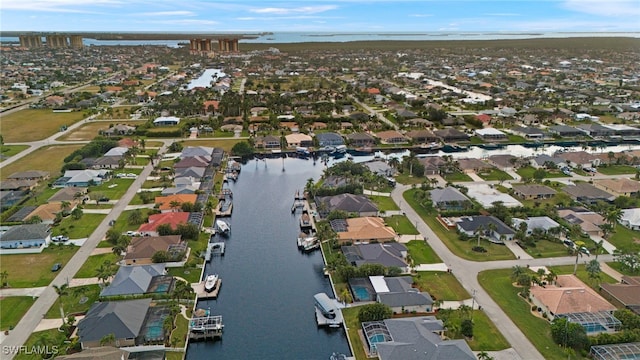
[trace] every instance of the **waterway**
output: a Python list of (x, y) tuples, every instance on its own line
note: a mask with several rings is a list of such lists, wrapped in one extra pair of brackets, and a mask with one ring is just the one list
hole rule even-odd
[(187, 85), (187, 89), (190, 90), (196, 87), (203, 87), (208, 88), (212, 87), (212, 80), (224, 77), (226, 74), (220, 69), (206, 69), (199, 77), (191, 80)]
[(290, 159), (268, 159), (257, 161), (253, 160), (244, 165), (237, 182), (229, 185), (233, 193), (233, 216), (227, 219), (231, 226), (231, 234), (226, 240), (225, 257), (213, 257), (211, 264), (205, 268), (205, 274), (219, 273), (222, 283), (218, 299), (198, 302), (198, 307), (211, 310), (211, 314), (222, 315), (225, 327), (222, 340), (214, 342), (194, 342), (189, 345), (186, 358), (190, 360), (205, 359), (312, 359), (326, 360), (335, 352), (350, 354), (344, 328), (330, 330), (316, 327), (313, 295), (319, 292), (325, 292), (333, 297), (329, 279), (323, 275), (323, 264), (321, 252), (302, 254), (296, 247), (296, 237), (299, 232), (298, 215), (291, 215), (291, 207), (296, 189), (303, 189), (308, 178), (318, 180), (324, 167), (318, 161), (315, 166), (312, 160)]

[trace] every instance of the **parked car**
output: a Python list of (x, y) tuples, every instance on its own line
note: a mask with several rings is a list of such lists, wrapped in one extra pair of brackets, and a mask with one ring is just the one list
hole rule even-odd
[(567, 246), (571, 248), (574, 248), (575, 246), (574, 242), (570, 240), (567, 239), (562, 242)]
[(69, 237), (62, 235), (57, 235), (59, 236), (55, 236), (50, 239), (54, 242), (61, 242), (68, 241), (69, 239)]
[(52, 272), (56, 272), (60, 270), (62, 266), (62, 264), (60, 263), (56, 263), (52, 266), (51, 270)]
[(582, 253), (588, 255), (586, 256), (590, 256), (590, 252), (589, 251), (586, 247), (582, 246), (581, 246), (579, 250)]
[(107, 197), (102, 197), (97, 200), (100, 202), (108, 202), (111, 200)]

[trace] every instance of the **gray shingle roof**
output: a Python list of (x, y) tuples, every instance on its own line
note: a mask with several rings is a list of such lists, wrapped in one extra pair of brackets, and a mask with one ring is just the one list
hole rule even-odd
[(49, 225), (45, 224), (29, 224), (25, 225), (20, 225), (12, 227), (8, 230), (2, 234), (0, 234), (0, 241), (9, 241), (32, 240), (38, 240), (45, 239), (49, 234)]
[(416, 291), (410, 291), (406, 292), (398, 292), (386, 293), (378, 294), (379, 302), (391, 307), (410, 306), (432, 305), (433, 301), (428, 293), (423, 293)]
[(493, 216), (470, 216), (461, 218), (461, 220), (458, 224), (464, 231), (474, 232), (482, 226), (484, 230), (488, 230), (489, 224), (495, 224), (497, 233), (502, 235), (515, 234), (515, 232), (499, 219)]
[(113, 333), (116, 339), (125, 339), (137, 338), (141, 330), (152, 299), (147, 298), (135, 300), (102, 302), (96, 303), (90, 308), (85, 318), (80, 321), (78, 325), (78, 332), (81, 342), (94, 341), (98, 341), (107, 335)]
[(325, 197), (318, 197), (318, 201), (325, 204), (327, 211), (338, 210), (349, 212), (355, 212), (359, 213), (370, 212), (377, 212), (378, 210), (377, 206), (372, 202), (366, 196), (349, 194), (350, 193), (340, 194), (340, 195)]
[(459, 190), (453, 187), (447, 187), (443, 189), (437, 189), (431, 190), (430, 195), (433, 202), (435, 204), (447, 202), (461, 202), (470, 201), (470, 199), (459, 191)]
[(342, 250), (346, 257), (347, 256), (348, 261), (353, 262), (358, 266), (365, 264), (380, 264), (389, 267), (405, 267), (408, 265), (403, 261), (402, 252), (407, 252), (406, 247), (402, 244), (392, 242), (383, 244), (378, 243), (370, 244), (362, 244), (351, 246), (343, 246)]
[(119, 269), (110, 285), (104, 289), (100, 294), (100, 296), (109, 296), (135, 294), (142, 294), (146, 293), (152, 280), (154, 277), (164, 275), (165, 269), (165, 264), (154, 264), (152, 265), (130, 266), (121, 266)]

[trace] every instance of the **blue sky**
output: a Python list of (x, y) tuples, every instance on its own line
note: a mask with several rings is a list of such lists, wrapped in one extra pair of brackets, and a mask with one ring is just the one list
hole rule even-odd
[(530, 1), (508, 0), (490, 1), (468, 0), (397, 0), (301, 0), (295, 1), (201, 0), (3, 0), (0, 4), (0, 30), (47, 31), (204, 31), (208, 32), (241, 31), (247, 32), (266, 31), (389, 32), (468, 31), (568, 31), (595, 32), (640, 31), (640, 0), (544, 0)]

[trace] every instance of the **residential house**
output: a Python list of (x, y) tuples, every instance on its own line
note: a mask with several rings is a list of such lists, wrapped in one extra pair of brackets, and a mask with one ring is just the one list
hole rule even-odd
[(600, 285), (600, 292), (602, 296), (618, 307), (623, 307), (631, 310), (640, 316), (640, 276), (629, 276), (623, 275), (620, 283), (611, 284), (603, 282)]
[(256, 148), (272, 149), (276, 149), (280, 147), (280, 138), (277, 137), (272, 135), (268, 135), (266, 136), (259, 136), (255, 137), (254, 142)]
[(11, 180), (5, 180), (0, 182), (0, 191), (30, 191), (34, 189), (37, 185), (37, 180), (17, 180), (13, 179)]
[(523, 127), (517, 126), (513, 128), (512, 127), (511, 131), (513, 134), (518, 135), (530, 140), (542, 139), (546, 136), (544, 132), (541, 129), (532, 127)]
[(546, 168), (552, 164), (556, 168), (562, 168), (567, 166), (567, 161), (562, 158), (555, 156), (550, 156), (546, 154), (541, 154), (531, 158), (530, 163), (534, 168)]
[(183, 168), (179, 168), (175, 169), (175, 177), (190, 177), (198, 179), (201, 179), (204, 175), (205, 171), (205, 167), (187, 167)]
[[(344, 220), (339, 219), (330, 221), (332, 227), (337, 233), (339, 244), (352, 243), (390, 242), (396, 240), (397, 235), (393, 229), (384, 223), (384, 219), (377, 217), (368, 216), (364, 217), (351, 218)], [(335, 224), (340, 222), (342, 224)]]
[(429, 157), (419, 158), (418, 159), (425, 168), (424, 175), (440, 175), (443, 168), (448, 164), (442, 157), (438, 156), (427, 156)]
[(6, 179), (17, 180), (29, 180), (40, 181), (49, 179), (50, 173), (46, 171), (32, 170), (27, 171), (16, 172), (9, 175)]
[(626, 227), (633, 230), (640, 230), (640, 208), (632, 208), (628, 209), (623, 209), (621, 218), (620, 223)]
[(387, 164), (387, 162), (379, 160), (374, 160), (363, 163), (372, 173), (378, 175), (386, 177), (392, 177), (396, 173), (395, 169)]
[(109, 137), (114, 136), (130, 135), (135, 132), (136, 128), (135, 126), (131, 126), (124, 124), (117, 124), (113, 126), (112, 126), (107, 129), (98, 131), (101, 135)]
[(211, 157), (213, 153), (214, 148), (210, 147), (198, 146), (188, 146), (183, 149), (180, 155), (180, 159), (192, 157), (200, 157), (205, 159), (209, 162), (211, 161)]
[(595, 138), (602, 137), (607, 137), (615, 134), (614, 130), (611, 129), (596, 123), (591, 123), (587, 124), (580, 124), (575, 127), (581, 130), (586, 134), (591, 137)]
[(67, 170), (62, 177), (55, 181), (53, 185), (55, 187), (81, 187), (85, 188), (91, 185), (99, 185), (110, 176), (110, 171), (103, 169), (98, 170), (90, 169), (86, 169), (84, 170)]
[(558, 215), (570, 224), (575, 224), (579, 225), (583, 232), (590, 236), (602, 237), (603, 233), (600, 226), (606, 223), (605, 219), (598, 213), (582, 208), (569, 208), (567, 209), (562, 209), (558, 210)]
[(616, 196), (624, 196), (629, 197), (637, 195), (640, 191), (640, 182), (626, 178), (617, 178), (615, 179), (602, 179), (594, 180), (593, 184), (598, 188), (608, 192)]
[(7, 209), (18, 203), (22, 199), (26, 196), (26, 193), (22, 191), (12, 190), (6, 191), (0, 191), (0, 207), (2, 210)]
[(100, 292), (100, 297), (131, 295), (140, 295), (149, 293), (154, 294), (168, 293), (172, 290), (174, 280), (172, 276), (166, 276), (165, 264), (160, 263), (158, 264), (131, 266), (120, 266), (112, 281)]
[[(35, 209), (27, 216), (27, 220), (34, 217), (39, 217), (42, 221), (43, 224), (49, 225), (53, 224), (55, 220), (58, 213), (63, 212), (61, 202), (53, 202), (40, 205)], [(69, 211), (74, 208), (70, 207)], [(76, 205), (70, 205), (74, 207)]]
[(476, 129), (474, 133), (480, 138), (485, 141), (503, 141), (508, 139), (507, 135), (503, 132), (497, 129), (493, 128), (484, 128), (482, 129)]
[(376, 141), (375, 141), (374, 137), (366, 133), (358, 132), (357, 133), (353, 133), (346, 135), (347, 140), (351, 145), (360, 147), (363, 146), (371, 146), (375, 145)]
[(476, 172), (474, 173), (482, 172), (488, 170), (493, 169), (493, 166), (479, 159), (473, 158), (469, 158), (465, 159), (457, 159), (458, 164), (458, 168), (465, 173), (469, 173)]
[(106, 336), (112, 334), (115, 336), (115, 347), (121, 347), (141, 345), (144, 343), (142, 330), (151, 302), (151, 298), (134, 300), (95, 302), (88, 311), (86, 315), (78, 324), (77, 330), (81, 345), (83, 349), (92, 348), (101, 346), (101, 340)]
[(458, 231), (465, 234), (470, 237), (478, 236), (478, 233), (493, 243), (503, 243), (506, 241), (512, 240), (516, 232), (499, 219), (493, 216), (466, 216), (461, 218), (456, 224)]
[(325, 133), (320, 133), (315, 135), (316, 138), (320, 147), (333, 146), (344, 145), (344, 141), (343, 137), (339, 134), (332, 132), (327, 132)]
[(510, 154), (500, 154), (496, 155), (492, 155), (487, 158), (487, 161), (495, 167), (504, 171), (509, 171), (514, 169), (518, 163), (519, 159), (515, 156)]
[(380, 139), (381, 143), (386, 144), (403, 144), (408, 142), (407, 138), (399, 132), (395, 130), (389, 130), (376, 133), (376, 137)]
[(317, 208), (320, 216), (324, 218), (332, 211), (343, 211), (349, 214), (355, 214), (360, 217), (367, 216), (378, 216), (378, 209), (377, 205), (364, 195), (356, 195), (348, 193), (344, 193), (335, 196), (317, 197), (316, 202)]
[(349, 178), (340, 176), (332, 175), (331, 175), (323, 179), (321, 186), (323, 188), (336, 188), (348, 185), (350, 180)]
[(183, 158), (179, 161), (173, 165), (175, 170), (178, 171), (178, 169), (188, 168), (195, 167), (204, 168), (208, 167), (211, 161), (211, 157), (197, 156), (189, 157)]
[(412, 140), (413, 144), (427, 144), (437, 142), (440, 140), (433, 132), (426, 130), (413, 130), (406, 133), (405, 136)]
[(173, 116), (162, 116), (164, 117), (159, 117), (154, 120), (153, 122), (155, 126), (175, 126), (179, 125), (180, 121), (180, 118)]
[(528, 236), (532, 235), (535, 229), (540, 229), (543, 233), (547, 233), (550, 230), (556, 228), (561, 228), (561, 225), (552, 219), (546, 216), (542, 216), (538, 217), (530, 217), (526, 219), (512, 218), (512, 224), (514, 229), (519, 229), (522, 223), (527, 225), (526, 235)]
[(601, 161), (599, 157), (584, 151), (578, 151), (574, 152), (564, 152), (555, 155), (563, 159), (564, 159), (567, 164), (572, 167), (581, 169), (584, 168), (596, 167), (599, 166)]
[(432, 316), (396, 318), (379, 321), (362, 323), (363, 331), (366, 339), (376, 337), (376, 343), (367, 342), (368, 352), (380, 360), (422, 360), (426, 359), (433, 360), (475, 360), (476, 356), (465, 341), (461, 339), (455, 340), (443, 340), (444, 328), (442, 321)]
[[(170, 253), (174, 253), (186, 250), (186, 245), (179, 235), (173, 235), (161, 236), (153, 235), (151, 236), (147, 236), (133, 237), (128, 247), (123, 261), (125, 265), (145, 265), (153, 263), (152, 258), (155, 253), (159, 251), (166, 251)], [(147, 234), (139, 231), (140, 234), (146, 235)]]
[(50, 230), (49, 225), (40, 223), (42, 224), (31, 224), (12, 226), (6, 231), (0, 234), (0, 247), (3, 249), (15, 249), (22, 248), (41, 247), (50, 243)]
[(121, 156), (103, 156), (94, 160), (91, 166), (94, 169), (116, 169), (123, 165), (124, 158)]
[(404, 274), (409, 272), (409, 266), (405, 260), (407, 255), (407, 249), (405, 245), (400, 243), (392, 242), (391, 243), (361, 244), (346, 246), (342, 246), (341, 250), (350, 264), (358, 267), (367, 264), (378, 264), (387, 267), (396, 267), (401, 269)]
[(164, 188), (161, 193), (162, 196), (165, 197), (173, 195), (194, 194), (200, 189), (196, 186), (190, 185), (185, 185), (187, 186), (172, 187), (168, 188)]
[(541, 313), (546, 313), (548, 318), (551, 320), (558, 316), (579, 313), (585, 313), (612, 312), (616, 310), (616, 307), (609, 303), (592, 289), (581, 281), (574, 275), (558, 275), (555, 284), (548, 284), (544, 286), (532, 286), (530, 290), (531, 298), (532, 303), (541, 308)]
[(430, 191), (430, 196), (434, 207), (446, 211), (457, 210), (461, 210), (469, 208), (472, 204), (471, 200), (465, 195), (456, 188), (449, 186), (443, 189), (434, 189)]
[(444, 142), (463, 142), (469, 140), (469, 136), (465, 133), (456, 129), (452, 128), (447, 128), (440, 130), (434, 130), (434, 134), (438, 137)]
[(195, 204), (197, 200), (197, 194), (175, 194), (177, 195), (163, 196), (156, 197), (154, 202), (162, 212), (176, 212), (181, 211), (181, 204), (188, 203)]
[(611, 202), (615, 200), (616, 196), (606, 191), (600, 189), (591, 184), (587, 183), (576, 183), (573, 185), (567, 185), (561, 190), (566, 193), (574, 200), (588, 204), (593, 204), (599, 201)]
[(555, 196), (557, 192), (548, 186), (535, 184), (526, 184), (524, 185), (513, 185), (513, 189), (514, 195), (526, 200), (530, 200), (549, 199)]
[(313, 145), (313, 141), (311, 136), (305, 134), (297, 133), (292, 133), (294, 134), (289, 134), (285, 136), (287, 143), (288, 148), (305, 147), (309, 147)]
[(561, 137), (570, 137), (585, 136), (585, 133), (581, 130), (570, 126), (564, 125), (555, 125), (547, 128), (547, 130), (549, 133), (557, 135)]
[(146, 236), (158, 236), (157, 227), (164, 224), (169, 224), (171, 228), (175, 230), (179, 224), (184, 224), (188, 223), (190, 213), (186, 212), (168, 212), (166, 213), (154, 214), (149, 216), (147, 223), (141, 224), (137, 231), (139, 233)]
[(411, 276), (392, 277), (376, 276), (371, 276), (369, 279), (376, 294), (376, 301), (389, 306), (394, 313), (399, 314), (413, 312), (432, 312), (432, 307), (434, 302), (429, 293), (425, 292), (421, 292), (412, 287), (413, 279)]

